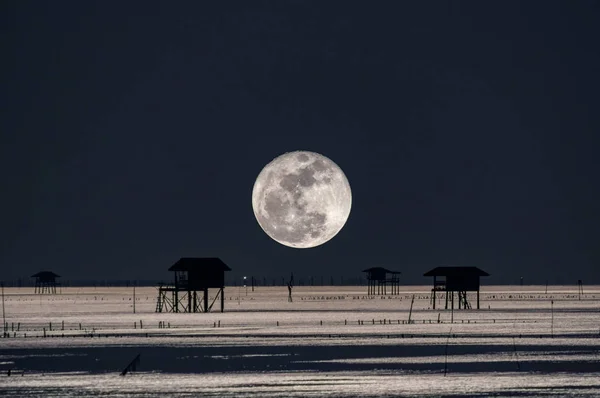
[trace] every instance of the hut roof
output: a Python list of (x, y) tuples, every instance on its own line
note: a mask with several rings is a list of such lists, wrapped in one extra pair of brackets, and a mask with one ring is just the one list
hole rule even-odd
[(455, 266), (450, 266), (448, 267), (437, 267), (431, 270), (424, 274), (424, 276), (459, 276), (457, 277), (474, 275), (479, 276), (489, 276), (488, 273), (476, 267), (469, 266), (465, 267)]
[(192, 258), (188, 257), (186, 258), (181, 258), (173, 265), (169, 269), (169, 271), (185, 271), (201, 269), (209, 269), (227, 271), (231, 271), (231, 268), (224, 263), (220, 258), (216, 258), (212, 257), (208, 258)]
[(54, 278), (59, 277), (61, 276), (54, 273), (55, 272), (47, 271), (42, 271), (30, 276), (33, 278)]
[(394, 271), (381, 267), (372, 267), (361, 271), (364, 272), (384, 272), (394, 274), (400, 274), (402, 273), (398, 271)]

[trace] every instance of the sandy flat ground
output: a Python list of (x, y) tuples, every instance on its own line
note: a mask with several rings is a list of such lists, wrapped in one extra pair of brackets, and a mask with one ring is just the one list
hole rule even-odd
[[(155, 313), (157, 292), (155, 287), (137, 287), (134, 314), (132, 288), (62, 288), (58, 295), (34, 295), (31, 288), (5, 288), (7, 336), (0, 340), (0, 394), (20, 396), (108, 395), (179, 396), (373, 396), (600, 396), (600, 286), (586, 286), (582, 297), (574, 286), (530, 286), (492, 286), (481, 289), (481, 310), (443, 310), (444, 299), (438, 298), (436, 311), (432, 309), (429, 286), (404, 286), (398, 295), (368, 297), (365, 287), (349, 286), (295, 287), (292, 302), (287, 301), (287, 287), (226, 288), (225, 312), (187, 314)], [(119, 374), (138, 353), (141, 359), (135, 371), (122, 378)]]

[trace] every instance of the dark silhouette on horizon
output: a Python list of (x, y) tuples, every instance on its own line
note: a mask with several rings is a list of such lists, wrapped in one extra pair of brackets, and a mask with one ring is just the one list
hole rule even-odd
[(471, 305), (467, 298), (467, 291), (476, 291), (477, 295), (476, 303), (477, 309), (480, 309), (480, 276), (489, 276), (488, 273), (476, 267), (467, 267), (451, 266), (449, 267), (437, 267), (425, 273), (424, 276), (433, 276), (433, 287), (431, 291), (431, 303), (434, 310), (436, 307), (436, 293), (440, 291), (445, 292), (445, 309), (448, 309), (448, 304), (449, 298), (451, 303), (451, 309), (454, 309), (454, 292), (458, 292), (458, 309), (471, 309)]
[[(168, 269), (174, 273), (174, 281), (172, 285), (160, 284), (157, 301), (156, 312), (185, 312), (192, 313), (201, 312), (209, 312), (220, 295), (221, 303), (221, 312), (224, 312), (224, 273), (232, 270), (219, 258), (182, 258)], [(208, 288), (214, 288), (218, 289), (213, 301), (209, 307), (208, 300)], [(203, 294), (200, 298), (199, 292)]]
[(288, 290), (288, 302), (293, 302), (292, 295), (292, 291), (294, 284), (294, 279), (293, 274), (292, 272), (290, 279), (287, 284)]
[(42, 271), (30, 276), (35, 279), (34, 294), (56, 294), (56, 286), (60, 284), (55, 280), (61, 276), (50, 271)]
[(398, 275), (402, 273), (398, 271), (392, 271), (382, 267), (373, 267), (361, 271), (367, 273), (368, 290), (367, 295), (386, 295), (388, 283), (391, 288), (391, 294), (395, 295), (399, 294), (399, 279)]

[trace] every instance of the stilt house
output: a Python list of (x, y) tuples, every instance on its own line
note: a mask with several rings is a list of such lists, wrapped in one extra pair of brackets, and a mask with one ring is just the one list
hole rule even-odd
[(399, 276), (401, 273), (397, 271), (392, 271), (382, 267), (373, 267), (364, 270), (361, 272), (365, 272), (368, 284), (368, 295), (387, 295), (387, 287), (389, 284), (390, 290), (390, 294), (394, 295), (399, 294)]
[(424, 274), (424, 276), (433, 276), (433, 287), (431, 291), (431, 300), (433, 309), (436, 309), (436, 295), (440, 292), (445, 295), (445, 309), (448, 309), (449, 301), (453, 310), (454, 307), (454, 293), (457, 292), (458, 298), (458, 309), (471, 309), (471, 305), (467, 297), (467, 292), (471, 291), (476, 292), (476, 301), (477, 309), (480, 309), (480, 276), (489, 276), (488, 273), (476, 267), (464, 267), (453, 266), (449, 267), (438, 267), (431, 270)]
[[(156, 312), (209, 312), (216, 301), (220, 297), (222, 313), (224, 309), (224, 273), (232, 270), (220, 258), (182, 258), (168, 269), (173, 273), (173, 285), (159, 285), (159, 295), (157, 301)], [(208, 289), (218, 289), (211, 304), (209, 305)]]
[(55, 279), (60, 277), (60, 276), (50, 271), (42, 271), (30, 276), (35, 279), (34, 292), (36, 294), (56, 294), (56, 287), (59, 283)]

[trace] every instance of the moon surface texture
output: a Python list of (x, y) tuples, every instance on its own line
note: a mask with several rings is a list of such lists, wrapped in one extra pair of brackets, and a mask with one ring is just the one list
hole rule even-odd
[(283, 154), (265, 166), (257, 178), (253, 188), (252, 203), (256, 219), (266, 234), (279, 243), (294, 248), (309, 248), (318, 246), (330, 240), (342, 229), (350, 214), (352, 198), (349, 182), (341, 169), (330, 159), (317, 153), (305, 151), (296, 151)]

